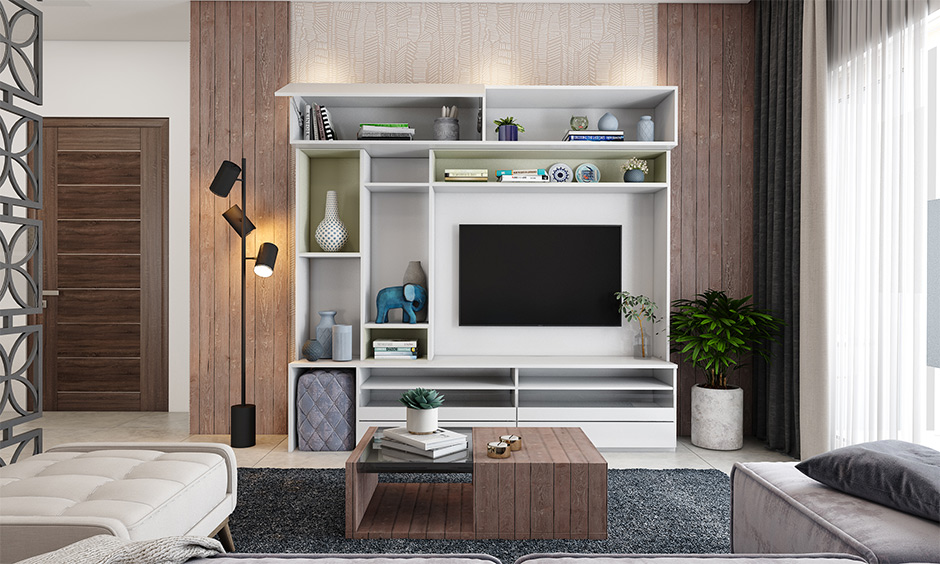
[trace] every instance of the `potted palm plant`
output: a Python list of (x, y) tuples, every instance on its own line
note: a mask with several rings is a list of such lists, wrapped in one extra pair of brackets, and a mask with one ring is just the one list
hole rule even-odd
[(444, 396), (435, 391), (422, 388), (416, 388), (402, 393), (400, 401), (406, 408), (406, 427), (409, 433), (416, 434), (430, 434), (438, 429), (438, 408), (444, 403)]
[(674, 301), (670, 322), (670, 339), (673, 351), (680, 354), (682, 360), (705, 372), (706, 384), (696, 384), (692, 390), (691, 413), (692, 419), (691, 440), (694, 445), (715, 450), (737, 450), (743, 446), (743, 389), (729, 385), (728, 378), (733, 371), (741, 367), (750, 355), (757, 354), (769, 361), (768, 346), (778, 338), (783, 321), (767, 311), (758, 309), (749, 301), (751, 296), (740, 299), (729, 298), (724, 292), (710, 289), (691, 300), (681, 299)]
[[(635, 339), (634, 357), (647, 358), (652, 356), (651, 338), (646, 329), (660, 319), (654, 314), (657, 306), (650, 298), (642, 295), (632, 295), (628, 292), (619, 291), (614, 294), (620, 303), (619, 310), (628, 322), (638, 321), (639, 325), (639, 330)], [(643, 320), (648, 320), (648, 327), (644, 329)]]

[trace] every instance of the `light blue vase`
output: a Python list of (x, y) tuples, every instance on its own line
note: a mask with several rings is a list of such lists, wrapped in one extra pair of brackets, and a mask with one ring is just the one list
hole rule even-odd
[(644, 182), (645, 178), (645, 175), (642, 170), (636, 169), (633, 169), (625, 171), (624, 176), (624, 182)]
[(611, 131), (618, 130), (619, 125), (619, 121), (614, 115), (609, 112), (607, 112), (598, 120), (597, 125), (599, 130), (607, 131)]

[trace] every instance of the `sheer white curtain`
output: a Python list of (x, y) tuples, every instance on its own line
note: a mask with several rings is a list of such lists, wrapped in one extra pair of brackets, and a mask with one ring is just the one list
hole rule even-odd
[(938, 197), (936, 166), (929, 165), (940, 158), (936, 147), (937, 109), (929, 104), (930, 87), (936, 88), (936, 73), (929, 69), (927, 30), (928, 8), (927, 0), (865, 0), (829, 3), (828, 168), (828, 270), (831, 292), (828, 300), (831, 443), (832, 448), (865, 441), (894, 438), (931, 445), (936, 439), (933, 412), (936, 408), (935, 370), (926, 366), (926, 201)]

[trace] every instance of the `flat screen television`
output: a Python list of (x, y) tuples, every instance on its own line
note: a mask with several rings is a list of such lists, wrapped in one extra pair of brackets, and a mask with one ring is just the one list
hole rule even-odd
[(494, 225), (460, 224), (459, 229), (459, 271), (458, 278), (459, 326), (583, 326), (620, 327), (622, 318), (614, 294), (621, 289), (621, 225)]

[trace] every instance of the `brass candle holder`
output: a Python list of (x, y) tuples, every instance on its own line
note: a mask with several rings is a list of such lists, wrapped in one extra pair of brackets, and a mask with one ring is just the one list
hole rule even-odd
[(518, 435), (503, 435), (499, 437), (500, 441), (507, 443), (510, 447), (510, 451), (518, 451), (522, 449), (522, 437)]
[(509, 444), (501, 441), (493, 441), (488, 443), (487, 444), (487, 456), (491, 458), (503, 459), (511, 457), (511, 452)]

